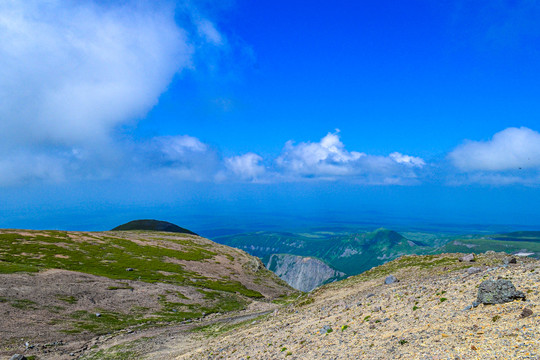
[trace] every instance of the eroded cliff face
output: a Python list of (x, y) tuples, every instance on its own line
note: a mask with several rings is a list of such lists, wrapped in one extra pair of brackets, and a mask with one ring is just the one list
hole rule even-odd
[(318, 259), (310, 257), (305, 257), (287, 254), (275, 254), (270, 256), (267, 264), (267, 268), (272, 271), (291, 286), (299, 290), (307, 292), (331, 280), (343, 277), (345, 274), (336, 270), (322, 261)]

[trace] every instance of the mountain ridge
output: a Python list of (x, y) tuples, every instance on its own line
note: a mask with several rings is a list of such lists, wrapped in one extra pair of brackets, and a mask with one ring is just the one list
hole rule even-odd
[(132, 231), (136, 230), (151, 231), (161, 231), (166, 232), (181, 233), (193, 235), (199, 235), (187, 229), (186, 229), (172, 223), (165, 221), (150, 219), (142, 219), (138, 220), (134, 220), (124, 224), (117, 226), (110, 231)]

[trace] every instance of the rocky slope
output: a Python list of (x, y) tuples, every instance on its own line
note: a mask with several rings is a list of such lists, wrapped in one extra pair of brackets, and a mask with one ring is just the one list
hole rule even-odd
[(287, 254), (274, 254), (270, 256), (266, 267), (272, 271), (283, 280), (296, 289), (306, 292), (310, 291), (323, 284), (343, 277), (345, 274), (334, 269), (322, 261), (315, 258), (298, 256)]
[[(183, 359), (540, 359), (540, 348), (538, 340), (540, 328), (540, 263), (537, 259), (519, 258), (513, 263), (508, 255), (500, 253), (480, 254), (473, 263), (459, 261), (460, 254), (446, 254), (431, 256), (406, 256), (351, 278), (323, 286), (268, 316), (216, 336), (209, 334), (199, 337), (200, 347), (176, 358)], [(508, 279), (517, 289), (515, 299), (525, 295), (525, 301), (519, 300), (493, 305), (477, 304), (479, 287), (486, 279)], [(385, 278), (391, 273), (400, 281), (386, 285)]]
[(95, 337), (125, 331), (137, 332), (146, 329), (181, 324), (230, 312), (261, 308), (275, 299), (297, 292), (264, 267), (260, 260), (240, 250), (231, 248), (194, 235), (165, 232), (138, 231), (84, 232), (12, 230), (0, 230), (0, 356), (7, 357), (15, 353), (25, 353), (39, 359), (71, 359), (83, 353)]

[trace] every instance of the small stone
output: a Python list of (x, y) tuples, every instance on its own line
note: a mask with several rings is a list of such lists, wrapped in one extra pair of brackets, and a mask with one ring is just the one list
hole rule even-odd
[(467, 311), (472, 309), (473, 306), (471, 305), (466, 306), (463, 310), (463, 311)]
[(392, 284), (400, 281), (393, 275), (390, 275), (385, 278), (385, 284)]
[(320, 334), (325, 334), (329, 333), (333, 331), (332, 327), (329, 325), (324, 325), (319, 331)]
[(126, 271), (134, 271), (134, 269), (132, 268), (126, 268)]
[(510, 258), (509, 260), (509, 258), (505, 258), (504, 263), (507, 264), (517, 264), (517, 259), (514, 257)]
[(478, 350), (476, 346), (472, 345), (471, 346), (471, 350), (476, 350), (474, 351)]
[(533, 315), (533, 311), (532, 310), (528, 308), (524, 308), (522, 311), (521, 315), (520, 313), (520, 318), (525, 318)]
[(482, 272), (482, 269), (477, 267), (471, 267), (467, 269), (467, 273), (471, 275), (474, 274)]
[(96, 313), (95, 316), (97, 317), (101, 317), (101, 313)]
[(475, 262), (475, 255), (471, 253), (461, 257), (459, 259), (460, 262)]
[(478, 289), (477, 302), (484, 304), (500, 304), (510, 302), (518, 299), (525, 300), (525, 296), (523, 292), (517, 291), (515, 287), (510, 280), (502, 279), (496, 280), (487, 280), (481, 283)]

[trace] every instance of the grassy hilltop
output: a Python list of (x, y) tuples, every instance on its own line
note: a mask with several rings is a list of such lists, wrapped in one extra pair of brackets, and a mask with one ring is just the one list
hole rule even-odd
[[(0, 354), (8, 355), (23, 347), (25, 342), (38, 343), (78, 342), (123, 329), (149, 327), (183, 322), (219, 313), (241, 310), (255, 302), (266, 302), (296, 292), (265, 268), (259, 260), (243, 252), (194, 235), (166, 232), (144, 231), (78, 232), (54, 231), (0, 230), (0, 315), (4, 316), (0, 330)], [(48, 328), (46, 334), (39, 331), (44, 327)]]

